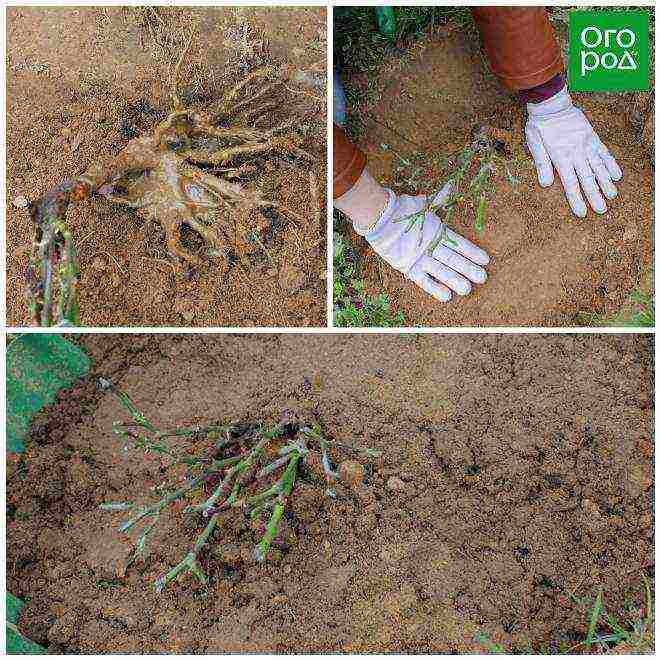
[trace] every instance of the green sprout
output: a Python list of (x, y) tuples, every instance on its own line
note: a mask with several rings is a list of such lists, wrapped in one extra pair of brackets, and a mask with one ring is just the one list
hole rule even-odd
[(357, 275), (357, 258), (347, 241), (340, 233), (335, 232), (333, 243), (333, 324), (338, 327), (400, 327), (406, 324), (403, 312), (393, 313), (388, 295), (382, 293), (376, 296), (372, 296), (366, 293), (364, 283)]

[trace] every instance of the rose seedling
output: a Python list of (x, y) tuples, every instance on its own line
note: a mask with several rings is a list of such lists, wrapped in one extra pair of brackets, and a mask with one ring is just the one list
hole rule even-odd
[(104, 503), (100, 507), (107, 511), (128, 511), (131, 517), (118, 529), (125, 534), (138, 525), (143, 525), (129, 560), (129, 564), (143, 557), (149, 537), (158, 524), (161, 514), (183, 500), (187, 503), (182, 512), (198, 522), (201, 530), (188, 554), (154, 583), (158, 593), (178, 577), (189, 573), (205, 586), (210, 579), (200, 564), (200, 557), (210, 544), (219, 542), (213, 537), (222, 515), (233, 513), (260, 522), (258, 542), (253, 551), (254, 561), (261, 562), (267, 560), (272, 546), (279, 540), (282, 520), (292, 499), (296, 497), (296, 484), (305, 465), (319, 465), (325, 480), (325, 495), (336, 498), (334, 485), (340, 475), (333, 462), (333, 455), (343, 452), (370, 457), (378, 456), (378, 451), (366, 448), (349, 446), (327, 438), (319, 427), (283, 422), (271, 427), (255, 424), (208, 425), (164, 431), (159, 430), (140, 412), (128, 395), (120, 390), (109, 379), (100, 379), (100, 388), (115, 394), (131, 417), (129, 423), (115, 422), (112, 431), (125, 441), (125, 449), (159, 453), (162, 457), (168, 470), (185, 465), (187, 474), (184, 483), (158, 489), (163, 496), (157, 501), (148, 505), (123, 502)]

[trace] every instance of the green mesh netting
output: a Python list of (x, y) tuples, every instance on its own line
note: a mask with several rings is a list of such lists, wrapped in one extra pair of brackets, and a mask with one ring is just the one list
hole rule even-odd
[[(43, 406), (52, 403), (58, 391), (71, 385), (89, 371), (90, 360), (81, 350), (57, 334), (28, 334), (9, 337), (6, 354), (7, 393), (6, 452), (22, 452), (25, 448), (23, 442), (34, 416)], [(17, 626), (18, 617), (24, 602), (7, 592), (6, 601), (6, 654), (42, 654), (46, 652), (44, 648), (22, 636)]]
[(56, 394), (60, 389), (68, 387), (88, 372), (90, 364), (89, 358), (79, 349), (59, 335), (53, 334), (30, 334), (18, 336), (9, 342), (6, 354), (7, 389), (7, 452), (20, 452), (24, 450), (23, 440), (27, 433), (34, 415), (45, 405), (53, 402)]

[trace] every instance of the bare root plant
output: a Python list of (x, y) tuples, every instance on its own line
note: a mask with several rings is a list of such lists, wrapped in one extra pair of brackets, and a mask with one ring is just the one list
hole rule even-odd
[[(349, 446), (327, 438), (317, 425), (305, 426), (285, 419), (272, 427), (256, 424), (237, 424), (198, 426), (165, 431), (157, 429), (138, 409), (128, 395), (117, 388), (110, 380), (101, 378), (99, 382), (100, 388), (114, 393), (131, 416), (130, 423), (115, 422), (112, 430), (126, 442), (125, 448), (159, 453), (167, 464), (166, 471), (170, 482), (158, 491), (164, 495), (158, 501), (148, 504), (113, 502), (102, 504), (101, 509), (108, 511), (130, 511), (130, 517), (119, 529), (123, 534), (142, 524), (141, 531), (129, 558), (128, 565), (144, 557), (148, 539), (156, 527), (163, 512), (180, 502), (186, 503), (183, 514), (198, 522), (199, 533), (188, 554), (154, 583), (158, 593), (180, 576), (191, 575), (203, 585), (209, 584), (209, 578), (203, 567), (209, 546), (220, 541), (215, 534), (222, 517), (232, 513), (249, 519), (259, 538), (253, 552), (255, 562), (264, 562), (269, 558), (271, 550), (281, 543), (281, 523), (292, 500), (299, 494), (298, 483), (302, 469), (311, 465), (318, 466), (324, 475), (326, 496), (336, 498), (335, 484), (340, 474), (333, 463), (334, 456), (343, 451), (365, 457), (378, 457), (379, 452), (366, 448)], [(187, 471), (182, 484), (176, 473), (183, 465)]]
[(26, 275), (26, 291), (31, 318), (35, 324), (43, 326), (76, 324), (78, 320), (77, 281), (79, 272), (72, 237), (65, 221), (68, 205), (97, 194), (112, 202), (130, 207), (142, 217), (156, 221), (165, 230), (167, 249), (176, 264), (200, 265), (203, 259), (181, 244), (181, 231), (185, 226), (197, 233), (206, 245), (211, 256), (229, 258), (226, 248), (236, 235), (249, 233), (258, 240), (257, 217), (258, 209), (278, 207), (278, 203), (235, 181), (244, 174), (256, 170), (255, 160), (268, 153), (285, 152), (311, 162), (315, 159), (300, 147), (294, 129), (302, 120), (297, 115), (275, 126), (262, 127), (274, 109), (286, 107), (283, 93), (286, 88), (283, 73), (274, 66), (262, 66), (252, 71), (225, 92), (214, 112), (185, 108), (178, 93), (178, 81), (181, 67), (190, 45), (190, 40), (178, 59), (171, 78), (172, 110), (165, 120), (156, 126), (154, 132), (131, 140), (117, 156), (102, 158), (92, 163), (78, 178), (66, 180), (30, 204), (29, 211), (35, 226), (33, 247)]

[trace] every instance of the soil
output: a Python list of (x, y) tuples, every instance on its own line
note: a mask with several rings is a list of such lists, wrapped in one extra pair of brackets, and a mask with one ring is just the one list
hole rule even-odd
[(469, 34), (447, 25), (415, 45), (392, 54), (373, 77), (347, 70), (346, 79), (358, 88), (361, 118), (366, 128), (358, 144), (367, 152), (369, 170), (378, 179), (402, 194), (431, 193), (440, 188), (415, 190), (397, 178), (395, 168), (401, 164), (395, 152), (407, 158), (416, 153), (424, 154), (417, 180), (439, 179), (431, 161), (434, 155), (451, 156), (471, 143), (474, 128), (485, 124), (499, 130), (504, 138), (507, 168), (519, 182), (512, 187), (502, 166), (488, 185), (487, 219), (483, 233), (475, 232), (475, 207), (469, 205), (451, 219), (455, 229), (489, 252), (488, 281), (466, 298), (457, 296), (448, 304), (439, 303), (382, 261), (355, 233), (347, 231), (362, 256), (361, 273), (371, 294), (388, 293), (395, 311), (404, 311), (407, 326), (573, 326), (594, 324), (594, 315), (609, 320), (629, 305), (633, 291), (652, 292), (653, 237), (652, 94), (573, 94), (574, 101), (584, 110), (600, 137), (615, 156), (624, 173), (616, 200), (608, 202), (609, 212), (601, 217), (590, 211), (584, 220), (572, 216), (558, 178), (550, 189), (540, 189), (532, 161), (524, 143), (524, 108), (497, 83), (481, 56), (477, 33)]
[[(653, 338), (649, 335), (543, 335), (301, 336), (291, 335), (79, 336), (93, 360), (92, 373), (34, 422), (25, 468), (12, 477), (8, 487), (7, 589), (27, 601), (18, 625), (22, 632), (55, 653), (388, 652), (485, 653), (483, 636), (513, 652), (576, 646), (586, 635), (590, 607), (600, 587), (609, 613), (623, 621), (643, 603), (642, 576), (653, 577)], [(145, 561), (124, 569), (131, 542), (116, 531), (126, 514), (100, 512), (99, 503), (133, 499), (161, 483), (160, 463), (150, 455), (124, 451), (110, 425), (126, 416), (114, 396), (94, 389), (99, 375), (110, 376), (154, 423), (163, 427), (187, 426), (227, 418), (238, 421), (279, 419), (285, 410), (315, 419), (330, 438), (383, 450), (380, 459), (368, 459), (363, 476), (353, 463), (344, 464), (336, 501), (305, 490), (291, 503), (291, 537), (279, 561), (258, 566), (247, 559), (256, 539), (245, 521), (224, 525), (209, 547), (206, 567), (213, 579), (206, 591), (189, 578), (156, 595), (151, 582), (186, 553), (200, 529), (173, 512), (164, 518)], [(7, 474), (13, 475), (18, 457), (12, 456)]]
[[(77, 246), (81, 276), (78, 286), (83, 326), (325, 326), (325, 229), (326, 131), (326, 21), (324, 8), (72, 8), (14, 7), (7, 12), (7, 113), (7, 314), (9, 326), (30, 324), (23, 292), (25, 271), (34, 228), (19, 198), (34, 199), (64, 179), (81, 174), (96, 158), (119, 153), (131, 138), (148, 132), (171, 111), (169, 80), (170, 62), (181, 54), (184, 37), (193, 27), (197, 32), (183, 66), (180, 87), (185, 105), (211, 109), (227, 88), (255, 66), (270, 63), (288, 67), (291, 107), (306, 117), (299, 129), (306, 133), (301, 146), (316, 157), (318, 165), (311, 167), (318, 183), (320, 200), (312, 200), (309, 164), (280, 153), (261, 158), (253, 185), (271, 191), (272, 197), (291, 212), (270, 213), (265, 237), (270, 259), (256, 243), (247, 263), (221, 263), (210, 259), (199, 269), (178, 268), (166, 250), (162, 226), (139, 218), (135, 212), (97, 197), (70, 208), (67, 218)], [(194, 249), (197, 235), (182, 237)]]

